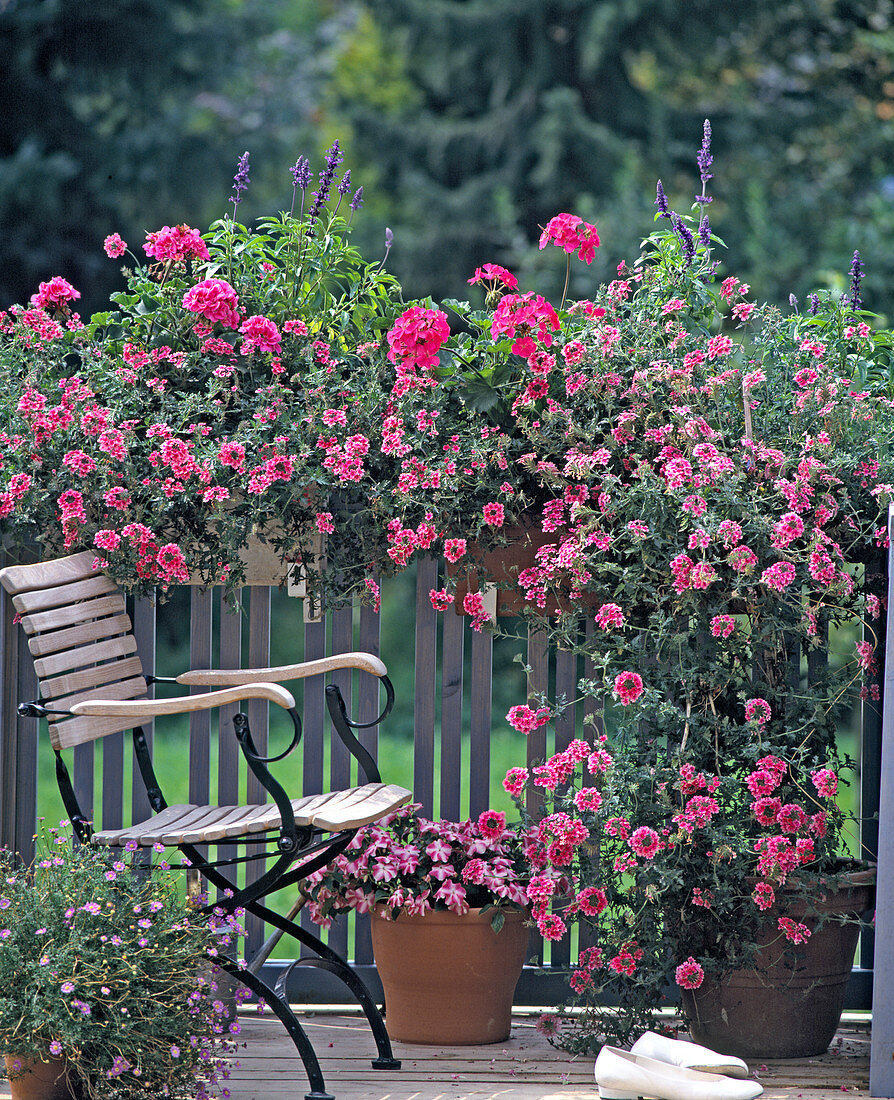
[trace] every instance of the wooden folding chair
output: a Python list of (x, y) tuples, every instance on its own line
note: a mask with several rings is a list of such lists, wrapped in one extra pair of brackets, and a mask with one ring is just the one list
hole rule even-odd
[[(368, 653), (350, 653), (289, 666), (249, 670), (193, 670), (170, 680), (144, 676), (122, 591), (110, 577), (93, 569), (94, 553), (87, 552), (48, 562), (0, 569), (0, 584), (10, 594), (26, 633), (40, 687), (40, 701), (21, 703), (20, 715), (47, 719), (61, 797), (77, 835), (84, 842), (109, 846), (175, 846), (221, 895), (213, 904), (231, 911), (240, 906), (292, 937), (315, 954), (301, 960), (332, 972), (349, 988), (366, 1013), (378, 1051), (373, 1068), (398, 1068), (381, 1015), (364, 984), (339, 955), (306, 929), (262, 904), (270, 893), (296, 884), (346, 849), (358, 828), (378, 820), (410, 800), (411, 791), (382, 783), (375, 762), (351, 731), (361, 725), (349, 719), (338, 686), (326, 686), (327, 707), (334, 727), (365, 775), (367, 783), (345, 790), (291, 799), (266, 765), (289, 754), (300, 743), (301, 725), (292, 694), (279, 683), (350, 667), (379, 678), (386, 691), (386, 706), (373, 725), (386, 716), (393, 704), (393, 689), (381, 660)], [(264, 699), (287, 710), (295, 730), (287, 750), (269, 758), (258, 753), (245, 714), (235, 714), (233, 730), (248, 766), (272, 798), (272, 803), (243, 806), (167, 804), (159, 787), (142, 722), (160, 716), (215, 708), (247, 699)], [(135, 757), (154, 816), (125, 828), (94, 830), (79, 807), (61, 751), (128, 729), (132, 730)], [(252, 971), (228, 959), (214, 960), (255, 994), (264, 998), (286, 1027), (304, 1063), (310, 1086), (305, 1100), (330, 1100), (314, 1049), (287, 1002), (282, 982), (273, 990)], [(148, 699), (147, 686), (155, 681), (220, 689), (171, 699)], [(254, 858), (266, 861), (261, 875), (241, 887), (223, 871)], [(251, 844), (250, 853), (211, 861), (207, 845)]]

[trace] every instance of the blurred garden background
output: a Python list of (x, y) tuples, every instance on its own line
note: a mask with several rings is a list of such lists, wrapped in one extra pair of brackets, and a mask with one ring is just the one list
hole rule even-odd
[[(353, 238), (370, 261), (383, 255), (386, 226), (395, 236), (388, 262), (409, 296), (463, 297), (467, 278), (484, 262), (499, 263), (558, 300), (565, 271), (536, 246), (542, 224), (562, 210), (597, 224), (603, 245), (591, 267), (578, 266), (569, 292), (583, 298), (636, 253), (651, 225), (658, 177), (675, 209), (688, 210), (698, 182), (695, 158), (706, 117), (713, 125), (712, 229), (727, 243), (722, 270), (752, 285), (754, 296), (783, 304), (819, 288), (844, 289), (855, 248), (865, 264), (864, 303), (891, 325), (894, 308), (894, 8), (891, 0), (745, 0), (732, 6), (711, 0), (89, 0), (0, 0), (0, 307), (27, 300), (41, 281), (59, 273), (82, 291), (81, 313), (97, 310), (123, 281), (101, 244), (114, 231), (137, 247), (147, 231), (184, 222), (202, 229), (225, 212), (236, 162), (249, 149), (252, 179), (238, 214), (244, 222), (288, 206), (293, 184), (287, 168), (302, 154), (315, 164), (336, 137), (364, 201)], [(407, 709), (412, 699), (412, 638), (386, 603), (382, 647)], [(523, 673), (508, 649), (495, 654), (495, 718), (524, 697)], [(176, 598), (160, 627), (165, 672), (185, 668), (183, 603)], [(274, 661), (298, 660), (291, 634), (274, 643)], [(412, 592), (412, 576), (392, 581), (394, 609)], [(395, 723), (399, 736), (412, 736), (410, 709)], [(500, 734), (495, 737), (493, 772), (498, 784)], [(507, 763), (521, 762), (514, 742)]]

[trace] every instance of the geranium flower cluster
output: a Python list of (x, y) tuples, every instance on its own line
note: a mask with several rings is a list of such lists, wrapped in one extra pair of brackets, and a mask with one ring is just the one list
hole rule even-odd
[(326, 868), (312, 874), (306, 881), (310, 896), (307, 910), (314, 921), (327, 928), (337, 913), (353, 909), (363, 914), (375, 909), (390, 919), (402, 912), (420, 915), (433, 908), (463, 914), (471, 908), (494, 907), (495, 914), (503, 907), (527, 908), (528, 900), (529, 861), (542, 862), (542, 841), (534, 830), (523, 831), (507, 826), (505, 813), (489, 810), (466, 822), (432, 821), (419, 816), (419, 804), (405, 806), (378, 824), (360, 829), (344, 853)]

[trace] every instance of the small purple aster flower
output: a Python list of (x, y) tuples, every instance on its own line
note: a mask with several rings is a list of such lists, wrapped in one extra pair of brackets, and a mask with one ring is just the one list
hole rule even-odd
[(249, 152), (247, 151), (240, 157), (234, 179), (233, 194), (231, 200), (234, 206), (234, 210), (241, 200), (242, 194), (247, 188), (250, 181), (249, 174)]
[(668, 201), (663, 189), (662, 182), (659, 178), (657, 182), (655, 204), (658, 208), (660, 216), (665, 217), (670, 217), (669, 210)]

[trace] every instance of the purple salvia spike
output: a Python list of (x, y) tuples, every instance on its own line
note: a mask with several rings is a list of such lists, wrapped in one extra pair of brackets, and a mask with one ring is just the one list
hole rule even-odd
[(363, 188), (361, 185), (355, 192), (350, 204), (350, 209), (354, 211), (358, 210), (362, 204), (362, 196)]
[(851, 279), (849, 300), (851, 310), (856, 311), (861, 309), (863, 305), (861, 293), (861, 285), (864, 272), (864, 265), (862, 264), (859, 252), (855, 250), (850, 270)]
[(249, 152), (247, 151), (240, 157), (234, 179), (233, 194), (231, 200), (235, 208), (241, 200), (242, 192), (246, 190), (249, 182)]
[(662, 217), (669, 217), (669, 210), (668, 201), (663, 189), (662, 182), (659, 178), (657, 182), (655, 204), (658, 208), (659, 212)]

